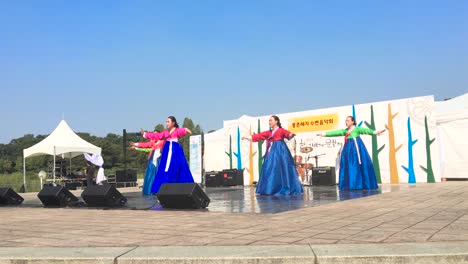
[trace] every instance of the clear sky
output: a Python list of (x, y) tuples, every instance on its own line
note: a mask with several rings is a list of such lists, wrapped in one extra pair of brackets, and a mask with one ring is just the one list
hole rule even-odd
[(175, 115), (181, 123), (184, 117), (190, 117), (206, 131), (222, 128), (223, 120), (234, 119), (244, 114), (253, 116), (274, 114), (434, 94), (437, 101), (468, 92), (468, 1), (436, 0), (302, 1), (248, 0), (226, 1), (213, 0), (193, 1), (117, 1), (26, 1), (0, 0), (0, 144), (27, 134), (49, 134), (65, 115), (65, 119), (74, 130), (104, 137), (108, 133), (121, 133), (123, 128), (132, 131), (151, 129), (158, 123), (164, 123), (168, 115)]

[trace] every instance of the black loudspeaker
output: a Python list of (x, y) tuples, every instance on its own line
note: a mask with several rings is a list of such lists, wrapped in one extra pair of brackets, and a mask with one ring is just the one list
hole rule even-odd
[(126, 182), (126, 171), (124, 170), (117, 170), (116, 173), (116, 182)]
[(218, 171), (211, 171), (205, 173), (205, 186), (208, 187), (218, 187), (223, 185), (223, 182), (222, 173)]
[(87, 187), (82, 193), (81, 196), (87, 205), (91, 207), (118, 207), (122, 206), (126, 204), (127, 200), (113, 185), (107, 184), (102, 185), (95, 185)]
[(311, 181), (312, 179), (311, 185), (314, 186), (318, 186), (319, 184), (319, 176), (318, 174), (316, 175), (313, 174), (312, 177)]
[(17, 194), (13, 189), (9, 188), (0, 188), (0, 205), (17, 205), (21, 204), (24, 200), (24, 198)]
[(223, 186), (230, 186), (243, 185), (243, 170), (233, 169), (222, 170)]
[(129, 169), (125, 170), (117, 170), (116, 173), (116, 182), (136, 182), (137, 180), (137, 171), (133, 169)]
[(314, 167), (312, 170), (312, 185), (327, 186), (337, 185), (336, 184), (336, 178), (335, 167)]
[(160, 204), (165, 208), (188, 209), (196, 209), (205, 208), (210, 204), (210, 200), (206, 194), (202, 189), (197, 183), (174, 183), (172, 184), (163, 184), (159, 190), (157, 194), (158, 199)]
[(78, 198), (73, 195), (69, 190), (62, 186), (56, 186), (44, 185), (42, 190), (37, 195), (39, 199), (40, 199), (44, 206), (49, 207), (62, 207), (70, 205), (74, 203), (78, 202)]
[(243, 174), (244, 170), (238, 170), (237, 173), (237, 185), (239, 185), (243, 186), (244, 184), (244, 179)]
[(127, 169), (127, 182), (136, 182), (137, 180), (137, 171), (133, 169)]
[(69, 190), (77, 190), (77, 187), (81, 187), (83, 185), (79, 182), (69, 182), (65, 183), (65, 188), (67, 188)]

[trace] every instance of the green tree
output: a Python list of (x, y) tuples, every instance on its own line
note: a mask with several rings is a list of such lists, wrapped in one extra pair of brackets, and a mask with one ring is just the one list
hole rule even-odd
[[(0, 144), (0, 173), (23, 172), (23, 150), (36, 144), (47, 137), (49, 135), (40, 135), (26, 134), (23, 136), (12, 140), (7, 144)], [(89, 133), (80, 132), (76, 134), (90, 143), (102, 148), (102, 155), (104, 158), (104, 166), (107, 173), (112, 173), (116, 170), (124, 169), (124, 151), (123, 136), (118, 134), (110, 133), (103, 137), (94, 136)], [(26, 160), (26, 170), (28, 175), (32, 173), (35, 175), (41, 170), (48, 170), (48, 165), (53, 161), (53, 157), (48, 155), (40, 155), (42, 156), (28, 157)], [(129, 151), (127, 148), (127, 168), (133, 168), (138, 169), (140, 174), (146, 168), (148, 154), (137, 151)], [(83, 154), (72, 159), (71, 166), (71, 171), (75, 173), (79, 170), (82, 170), (85, 165)], [(196, 124), (189, 118), (185, 118), (182, 126), (191, 129), (194, 135), (201, 134), (202, 130), (200, 126)], [(139, 142), (146, 141), (139, 132), (127, 132), (127, 141)], [(185, 155), (189, 160), (189, 135), (179, 141), (184, 148)], [(166, 128), (163, 124), (156, 124), (155, 129), (162, 131)], [(70, 172), (69, 159), (66, 160), (67, 168), (67, 172)], [(128, 142), (126, 146), (128, 149)]]
[(154, 129), (154, 131), (161, 131), (165, 130), (165, 126), (162, 124), (157, 124)]
[(3, 173), (11, 174), (13, 172), (14, 168), (14, 162), (13, 162), (9, 160), (3, 159), (4, 160), (0, 160), (0, 171)]

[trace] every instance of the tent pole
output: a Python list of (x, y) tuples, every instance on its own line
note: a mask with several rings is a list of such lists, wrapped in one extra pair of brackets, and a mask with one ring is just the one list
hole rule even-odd
[(71, 151), (69, 154), (70, 164), (69, 171), (69, 175), (73, 174), (72, 173), (72, 162)]
[(55, 165), (56, 161), (55, 151), (55, 147), (54, 145), (53, 160), (53, 167), (52, 165), (53, 173), (53, 182), (55, 185), (55, 167), (56, 163)]
[(26, 168), (25, 161), (25, 157), (23, 157), (23, 183), (25, 191), (26, 193)]

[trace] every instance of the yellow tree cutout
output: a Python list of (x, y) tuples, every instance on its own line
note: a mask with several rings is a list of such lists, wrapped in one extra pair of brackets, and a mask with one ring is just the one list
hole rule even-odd
[[(249, 167), (245, 169), (249, 172), (250, 176), (250, 181), (249, 179), (250, 185), (253, 185), (254, 179), (253, 158), (257, 152), (253, 151), (253, 145), (252, 141), (249, 141)], [(249, 135), (252, 135), (251, 126), (249, 128)]]
[(395, 146), (395, 139), (394, 132), (393, 119), (397, 116), (398, 112), (394, 114), (392, 114), (391, 109), (391, 105), (389, 102), (388, 107), (388, 123), (386, 126), (387, 130), (388, 128), (389, 136), (389, 154), (390, 176), (390, 182), (393, 184), (397, 184), (399, 183), (399, 179), (397, 166), (396, 157), (396, 152), (402, 147), (401, 143), (396, 149)]

